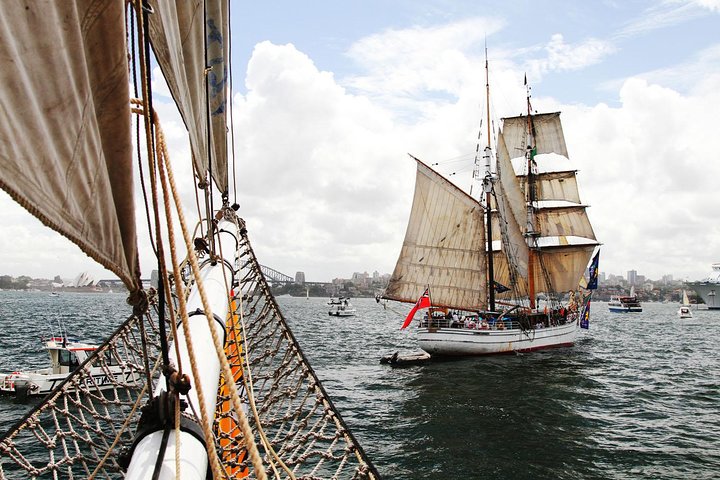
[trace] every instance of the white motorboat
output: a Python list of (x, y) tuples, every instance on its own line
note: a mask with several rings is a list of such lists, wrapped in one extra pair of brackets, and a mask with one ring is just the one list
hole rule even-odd
[[(31, 370), (17, 371), (0, 375), (0, 393), (15, 394), (19, 396), (33, 396), (46, 395), (59, 385), (75, 370), (96, 350), (98, 346), (81, 342), (66, 336), (56, 336), (44, 341), (46, 349), (50, 358), (50, 367)], [(106, 369), (98, 367), (90, 367), (90, 376), (83, 380), (89, 388), (101, 388), (114, 382), (130, 383), (136, 380), (132, 369), (108, 361), (109, 365)]]
[(642, 312), (642, 307), (634, 292), (634, 287), (631, 287), (630, 295), (625, 296), (621, 295), (617, 296), (612, 296), (608, 304), (609, 311), (619, 313)]
[(689, 299), (685, 290), (683, 290), (682, 302), (679, 308), (678, 313), (679, 318), (692, 318), (692, 311), (691, 311)]
[(328, 303), (330, 306), (328, 313), (331, 316), (343, 317), (346, 316), (354, 316), (356, 313), (356, 309), (351, 305), (349, 297), (343, 297), (334, 303), (330, 303), (335, 299), (331, 299)]

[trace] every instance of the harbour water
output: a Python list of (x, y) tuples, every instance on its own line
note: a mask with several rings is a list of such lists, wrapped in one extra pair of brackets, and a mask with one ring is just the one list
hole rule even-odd
[[(343, 417), (385, 479), (469, 478), (474, 479), (708, 479), (720, 477), (720, 359), (717, 346), (720, 329), (720, 313), (694, 309), (692, 319), (678, 320), (676, 304), (643, 304), (643, 313), (610, 314), (605, 303), (592, 303), (590, 331), (583, 333), (575, 347), (521, 355), (461, 359), (400, 368), (379, 364), (380, 356), (396, 351), (417, 352), (412, 331), (398, 330), (409, 305), (390, 304), (388, 310), (371, 299), (352, 299), (358, 315), (346, 318), (328, 317), (325, 298), (279, 297), (279, 303), (301, 347)], [(56, 298), (40, 292), (0, 292), (0, 371), (13, 371), (47, 361), (38, 336), (57, 333), (57, 321), (62, 320), (71, 332), (86, 340), (101, 341), (130, 314), (123, 294), (64, 294)], [(4, 432), (31, 407), (6, 396), (0, 399), (0, 431)]]

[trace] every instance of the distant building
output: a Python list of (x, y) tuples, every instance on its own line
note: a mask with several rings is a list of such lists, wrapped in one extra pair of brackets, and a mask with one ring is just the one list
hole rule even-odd
[(295, 283), (297, 284), (304, 285), (305, 283), (305, 273), (301, 271), (297, 271), (295, 275)]
[(157, 270), (152, 270), (150, 280), (150, 286), (151, 286), (156, 289), (158, 288), (159, 280), (159, 271)]
[(635, 285), (637, 281), (637, 271), (633, 270), (631, 270), (627, 272), (627, 280), (630, 285)]

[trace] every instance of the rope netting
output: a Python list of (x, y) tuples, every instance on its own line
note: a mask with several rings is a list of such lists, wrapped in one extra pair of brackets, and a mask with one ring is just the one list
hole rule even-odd
[(119, 458), (123, 448), (129, 445), (134, 437), (134, 423), (138, 420), (146, 386), (146, 359), (150, 368), (155, 368), (158, 355), (157, 332), (147, 316), (143, 320), (134, 316), (127, 320), (72, 374), (0, 439), (0, 479), (13, 478), (88, 478), (95, 472), (95, 478), (116, 478), (122, 474)]
[[(235, 347), (235, 351), (242, 351), (244, 355), (227, 356), (234, 359), (233, 371), (242, 371), (242, 390), (249, 401), (249, 418), (260, 438), (258, 442), (269, 478), (301, 478), (305, 479), (334, 478), (360, 479), (380, 478), (359, 444), (347, 427), (308, 362), (285, 320), (265, 280), (244, 229), (241, 229), (238, 251), (239, 267), (236, 278), (239, 284), (235, 293), (236, 310), (228, 336), (228, 343), (242, 339)], [(239, 467), (248, 467), (244, 461), (239, 463)]]
[[(239, 237), (231, 313), (227, 321), (225, 353), (259, 449), (267, 477), (278, 479), (375, 479), (380, 477), (347, 427), (314, 372), (289, 328), (265, 280), (243, 227)], [(158, 379), (160, 362), (159, 331), (150, 315), (142, 319), (132, 316), (72, 374), (0, 440), (0, 480), (14, 478), (122, 478), (124, 471), (123, 451), (133, 443), (141, 408), (148, 399), (147, 378)], [(215, 447), (226, 478), (256, 478), (229, 391), (221, 375), (213, 432)]]

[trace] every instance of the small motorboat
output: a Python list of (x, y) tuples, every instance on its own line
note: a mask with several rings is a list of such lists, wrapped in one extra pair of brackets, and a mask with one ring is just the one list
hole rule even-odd
[[(54, 336), (44, 341), (44, 347), (50, 358), (50, 367), (32, 370), (16, 371), (9, 373), (0, 374), (0, 393), (9, 394), (14, 394), (20, 397), (46, 395), (59, 385), (89, 357), (98, 347), (64, 335)], [(112, 386), (112, 378), (107, 378), (110, 374), (116, 381), (128, 383), (136, 381), (137, 369), (124, 365), (113, 365), (106, 361), (104, 367), (89, 367), (90, 377), (83, 380), (91, 387), (95, 386), (101, 389), (106, 386)]]
[(342, 297), (338, 301), (332, 298), (328, 303), (330, 306), (328, 313), (331, 316), (343, 317), (344, 316), (354, 316), (356, 313), (356, 309), (351, 305), (349, 297)]

